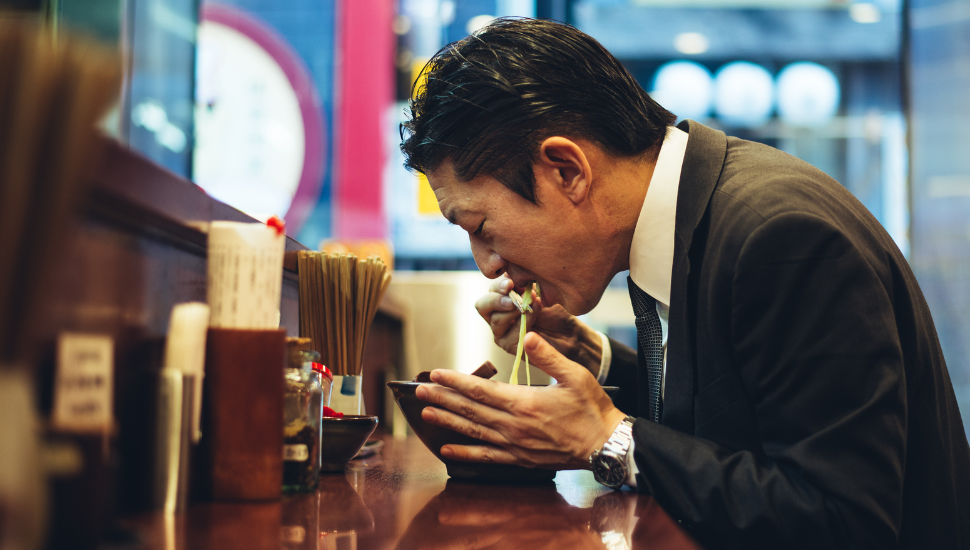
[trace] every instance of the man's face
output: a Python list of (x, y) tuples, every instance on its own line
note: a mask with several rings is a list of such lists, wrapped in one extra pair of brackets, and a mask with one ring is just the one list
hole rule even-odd
[(537, 197), (540, 205), (535, 205), (506, 187), (493, 177), (484, 175), (467, 182), (457, 181), (451, 163), (446, 161), (436, 170), (427, 175), (443, 215), (452, 222), (468, 232), (472, 251), (478, 268), (489, 278), (495, 278), (506, 272), (520, 292), (528, 282), (539, 281), (543, 305), (561, 304), (569, 313), (584, 314), (596, 305), (613, 275), (610, 271), (612, 264), (604, 256), (602, 242), (597, 243), (596, 227), (591, 227), (581, 209), (551, 185), (537, 178)]

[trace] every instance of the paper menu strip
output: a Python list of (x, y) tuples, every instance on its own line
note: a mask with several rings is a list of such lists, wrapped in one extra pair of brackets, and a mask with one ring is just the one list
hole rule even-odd
[(260, 223), (248, 223), (216, 221), (211, 223), (208, 234), (208, 271), (207, 300), (211, 309), (210, 326), (218, 328), (251, 329), (276, 329), (279, 325), (279, 317), (285, 237), (275, 229)]

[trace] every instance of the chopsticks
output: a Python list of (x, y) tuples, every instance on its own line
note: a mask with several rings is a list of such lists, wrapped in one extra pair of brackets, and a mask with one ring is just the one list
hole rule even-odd
[(389, 286), (391, 276), (382, 260), (377, 255), (361, 260), (354, 254), (329, 254), (321, 252), (301, 251), (298, 255), (300, 298), (300, 335), (312, 339), (313, 349), (319, 351), (325, 364), (337, 375), (360, 375), (363, 356), (370, 327), (379, 307), (381, 299)]

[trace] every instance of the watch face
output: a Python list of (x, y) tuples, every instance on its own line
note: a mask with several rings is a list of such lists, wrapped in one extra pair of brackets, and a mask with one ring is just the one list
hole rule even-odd
[(594, 475), (599, 482), (610, 487), (619, 487), (625, 482), (626, 476), (626, 469), (625, 464), (614, 455), (607, 453), (601, 453), (594, 462), (593, 467)]

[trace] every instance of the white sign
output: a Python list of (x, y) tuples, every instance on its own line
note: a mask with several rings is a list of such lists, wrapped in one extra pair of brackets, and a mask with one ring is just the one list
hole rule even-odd
[(283, 542), (294, 543), (304, 543), (306, 536), (306, 531), (304, 527), (300, 526), (283, 526), (281, 529), (281, 539)]
[(302, 462), (309, 459), (309, 451), (306, 444), (298, 444), (294, 445), (284, 445), (283, 450), (283, 461), (291, 461)]
[(58, 429), (70, 431), (105, 431), (111, 428), (113, 421), (113, 340), (106, 336), (72, 333), (62, 333), (58, 339), (58, 348), (52, 423)]

